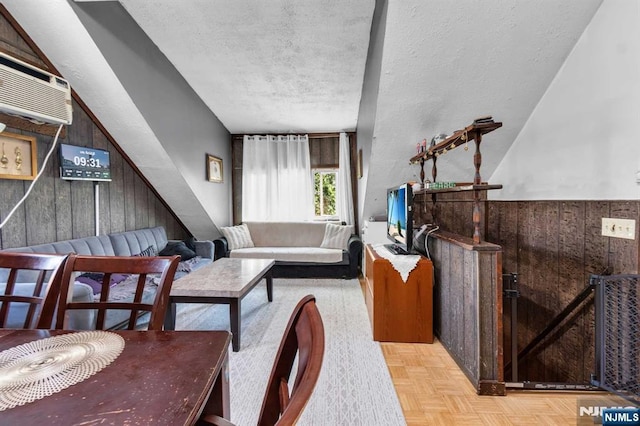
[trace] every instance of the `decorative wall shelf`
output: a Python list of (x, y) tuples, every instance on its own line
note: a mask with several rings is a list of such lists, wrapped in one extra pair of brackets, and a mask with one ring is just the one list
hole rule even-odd
[(410, 159), (410, 163), (413, 164), (417, 163), (421, 160), (428, 160), (432, 158), (436, 158), (440, 155), (456, 148), (461, 145), (466, 144), (472, 140), (476, 140), (481, 139), (481, 136), (502, 127), (502, 123), (491, 121), (492, 122), (474, 123), (461, 130), (458, 130), (444, 140), (430, 148), (425, 152), (420, 153), (414, 156)]
[(450, 188), (434, 189), (423, 189), (414, 191), (414, 195), (425, 194), (452, 193), (457, 192), (476, 191), (502, 189), (503, 186), (499, 184), (481, 184), (477, 185), (474, 184), (470, 185), (463, 185)]
[(481, 217), (480, 208), (480, 191), (501, 189), (503, 185), (492, 185), (482, 182), (480, 172), (482, 158), (480, 150), (480, 145), (483, 135), (502, 127), (502, 122), (495, 122), (490, 116), (477, 119), (470, 125), (461, 130), (457, 130), (444, 140), (428, 148), (426, 152), (418, 153), (410, 159), (410, 164), (420, 164), (421, 169), (420, 174), (421, 185), (424, 187), (425, 176), (424, 165), (426, 161), (432, 160), (432, 180), (436, 183), (437, 175), (437, 158), (462, 145), (466, 148), (471, 141), (475, 142), (475, 152), (473, 158), (475, 169), (475, 175), (472, 183), (468, 185), (459, 185), (454, 187), (437, 189), (422, 189), (414, 192), (417, 194), (431, 194), (433, 206), (435, 207), (437, 194), (470, 191), (474, 192), (473, 220), (474, 228), (473, 239), (476, 244), (482, 241), (480, 230)]

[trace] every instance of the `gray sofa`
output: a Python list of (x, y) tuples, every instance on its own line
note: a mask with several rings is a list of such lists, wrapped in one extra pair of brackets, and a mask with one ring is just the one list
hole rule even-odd
[(327, 222), (259, 222), (244, 222), (249, 232), (252, 243), (251, 247), (229, 250), (229, 243), (225, 237), (221, 237), (213, 241), (216, 252), (216, 259), (222, 257), (249, 258), (272, 258), (276, 261), (272, 271), (272, 276), (276, 278), (342, 278), (349, 279), (358, 277), (363, 248), (362, 241), (358, 235), (352, 234), (343, 248), (323, 248), (322, 244), (324, 239)]
[[(56, 242), (31, 246), (7, 249), (14, 252), (49, 253), (65, 254), (72, 253), (84, 255), (129, 256), (136, 255), (153, 245), (158, 252), (162, 251), (168, 244), (175, 241), (167, 239), (166, 232), (162, 226), (150, 228)], [(210, 241), (192, 241), (195, 247), (196, 257), (186, 262), (181, 262), (181, 266), (173, 279), (178, 279), (188, 273), (212, 262), (214, 258), (214, 244)], [(71, 312), (68, 321), (68, 327), (74, 329), (94, 329), (94, 312), (79, 310)], [(72, 301), (93, 301), (93, 289), (89, 285), (76, 281), (73, 286)], [(12, 303), (7, 327), (20, 327), (26, 314), (26, 305)], [(17, 277), (16, 294), (32, 294), (33, 284), (33, 274), (24, 272)], [(119, 310), (110, 310), (107, 315), (106, 328), (118, 328), (120, 324), (128, 318), (128, 312)], [(0, 268), (0, 292), (4, 292), (4, 288), (7, 278), (7, 270)], [(154, 291), (149, 289), (144, 292), (143, 300), (151, 301), (154, 295)]]

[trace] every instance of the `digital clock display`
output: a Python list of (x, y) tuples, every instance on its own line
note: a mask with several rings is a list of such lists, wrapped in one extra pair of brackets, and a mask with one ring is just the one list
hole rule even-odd
[(111, 181), (109, 151), (88, 147), (83, 147), (64, 144), (60, 144), (60, 175), (62, 179), (76, 180)]
[(84, 157), (74, 156), (73, 161), (74, 165), (78, 166), (96, 168), (100, 168), (100, 159), (94, 158), (88, 158)]

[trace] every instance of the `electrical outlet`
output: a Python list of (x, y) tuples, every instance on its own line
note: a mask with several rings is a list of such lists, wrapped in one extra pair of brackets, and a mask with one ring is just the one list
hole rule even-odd
[(635, 220), (631, 219), (606, 218), (602, 218), (602, 235), (604, 236), (628, 239), (635, 240)]

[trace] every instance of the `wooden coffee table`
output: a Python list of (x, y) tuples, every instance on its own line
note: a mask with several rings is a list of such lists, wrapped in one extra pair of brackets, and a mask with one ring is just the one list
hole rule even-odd
[(272, 301), (273, 286), (272, 281), (271, 269), (276, 261), (272, 259), (257, 259), (221, 258), (208, 265), (190, 273), (174, 282), (171, 289), (168, 308), (164, 326), (168, 330), (174, 330), (176, 317), (176, 303), (197, 303), (228, 304), (230, 308), (230, 322), (233, 352), (237, 352), (240, 348), (241, 324), (241, 300), (265, 277), (266, 282), (268, 302)]

